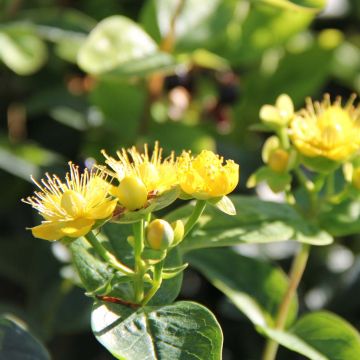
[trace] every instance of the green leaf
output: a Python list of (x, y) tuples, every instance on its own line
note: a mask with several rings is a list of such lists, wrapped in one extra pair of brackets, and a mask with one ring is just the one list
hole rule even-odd
[(265, 328), (259, 328), (265, 335), (273, 339), (289, 349), (299, 353), (312, 360), (356, 360), (360, 358), (360, 335), (355, 328), (343, 319), (336, 315), (329, 312), (322, 311), (308, 314), (299, 319), (291, 329), (287, 332), (278, 331), (273, 329)]
[(44, 43), (36, 34), (33, 29), (27, 26), (19, 25), (18, 27), (14, 26), (5, 29), (0, 32), (0, 60), (13, 71), (19, 75), (29, 75), (34, 73), (40, 69), (47, 59), (47, 50)]
[(329, 206), (320, 216), (320, 223), (323, 228), (334, 236), (345, 236), (360, 233), (360, 201), (348, 200), (337, 205)]
[[(132, 227), (129, 225), (121, 224), (107, 223), (103, 228), (104, 235), (111, 245), (111, 247), (118, 258), (122, 260), (127, 266), (133, 267), (133, 250), (127, 241), (127, 237), (132, 234)], [(183, 276), (182, 272), (173, 278), (163, 281), (159, 290), (151, 300), (149, 305), (161, 305), (168, 304), (174, 301), (180, 292)], [(183, 263), (180, 253), (177, 247), (170, 251), (167, 255), (164, 266), (165, 268), (181, 266)]]
[(85, 43), (81, 48), (78, 55), (78, 64), (83, 70), (92, 74), (100, 74), (105, 73), (120, 67), (125, 64), (138, 60), (143, 59), (155, 54), (157, 51), (157, 45), (135, 22), (123, 16), (115, 15), (102, 20), (91, 32)]
[(112, 79), (124, 77), (130, 77), (134, 76), (145, 77), (155, 72), (168, 72), (174, 70), (177, 65), (175, 61), (174, 57), (169, 54), (162, 52), (157, 52), (146, 57), (122, 64), (121, 66), (110, 72), (106, 74), (106, 78)]
[[(110, 145), (113, 144), (112, 152), (114, 152), (119, 148), (119, 144), (130, 144), (135, 142), (139, 125), (139, 121), (143, 113), (144, 106), (146, 99), (146, 88), (139, 86), (130, 86), (128, 82), (112, 81), (101, 78), (97, 83), (95, 87), (90, 94), (90, 100), (91, 104), (96, 106), (101, 112), (110, 131), (108, 135), (104, 136), (107, 141), (103, 140), (102, 146), (110, 150)], [(97, 156), (99, 149), (99, 144), (93, 146), (92, 155)]]
[[(243, 256), (230, 249), (201, 249), (203, 250), (193, 251), (186, 255), (186, 259), (198, 270), (216, 287), (226, 295), (234, 304), (237, 308), (247, 316), (254, 325), (269, 326), (273, 326), (278, 308), (287, 289), (288, 281), (282, 270), (264, 261)], [(288, 317), (288, 322), (289, 326), (295, 320), (297, 312), (297, 299), (295, 298), (291, 305)]]
[(230, 198), (226, 196), (222, 196), (220, 199), (210, 200), (209, 203), (224, 213), (228, 215), (236, 215), (236, 210), (234, 205), (230, 199)]
[(213, 137), (209, 135), (208, 131), (204, 128), (197, 125), (191, 125), (180, 122), (173, 122), (157, 123), (153, 122), (150, 126), (150, 133), (146, 138), (149, 144), (157, 140), (159, 141), (164, 149), (168, 153), (173, 150), (178, 153), (181, 153), (183, 149), (187, 149), (191, 150), (195, 153), (199, 153), (204, 149), (215, 151), (215, 142)]
[(0, 316), (0, 359), (22, 360), (27, 359), (46, 360), (50, 360), (50, 356), (44, 347), (36, 338), (17, 322), (10, 318), (5, 316)]
[[(220, 0), (208, 0), (205, 7), (201, 2), (194, 0), (181, 1), (153, 0), (150, 5), (145, 7), (142, 16), (144, 24), (151, 34), (159, 41), (159, 34), (162, 39), (169, 34), (171, 21), (176, 13), (174, 25), (175, 47), (179, 50), (193, 50), (200, 47), (205, 48), (216, 41), (222, 34), (233, 14), (234, 4), (231, 2)], [(153, 23), (157, 23), (157, 28)]]
[[(240, 31), (238, 24), (229, 30), (229, 40), (227, 57), (231, 59), (236, 64), (244, 62), (250, 64), (254, 61), (262, 56), (266, 50), (270, 49), (283, 44), (293, 36), (306, 29), (314, 18), (317, 12), (312, 9), (320, 10), (321, 6), (318, 0), (300, 1), (308, 8), (304, 12), (304, 7), (296, 6), (299, 8), (294, 11), (295, 3), (283, 0), (261, 0), (259, 1), (254, 1), (254, 5), (248, 13), (244, 20), (243, 17), (237, 20), (242, 22)], [(277, 7), (270, 5), (269, 2), (277, 2)], [(296, 78), (303, 79), (295, 73)], [(265, 90), (258, 87), (261, 92)], [(277, 90), (275, 94), (281, 94)], [(266, 89), (269, 85), (265, 84)], [(299, 5), (299, 1), (295, 2)]]
[(122, 305), (104, 304), (95, 304), (91, 319), (93, 333), (101, 344), (105, 347), (118, 359), (135, 360), (142, 359), (155, 360), (159, 359), (166, 360), (174, 360), (178, 359), (187, 360), (203, 359), (214, 360), (220, 360), (222, 348), (222, 334), (221, 329), (214, 315), (207, 309), (201, 305), (191, 302), (182, 301), (174, 304), (162, 307), (150, 307), (140, 308), (135, 312), (131, 309)]
[(326, 4), (326, 0), (306, 1), (307, 0), (304, 1), (296, 2), (285, 0), (260, 0), (258, 1), (282, 9), (303, 12), (311, 12), (315, 13), (321, 10)]
[(272, 170), (269, 166), (262, 166), (253, 174), (249, 177), (247, 184), (248, 187), (253, 187), (263, 181), (267, 183), (273, 192), (277, 193), (285, 190), (290, 184), (292, 179), (290, 174), (286, 172), (276, 172)]
[(90, 246), (84, 238), (80, 238), (70, 244), (70, 248), (72, 253), (72, 257), (73, 263), (78, 273), (82, 283), (88, 292), (92, 292), (96, 290), (106, 283), (112, 278), (113, 274), (107, 265), (94, 255)]
[[(331, 236), (306, 220), (292, 207), (287, 204), (264, 201), (255, 197), (247, 196), (231, 196), (230, 198), (234, 204), (236, 209), (236, 215), (231, 217), (211, 207), (206, 208), (199, 222), (190, 235), (183, 240), (179, 246), (183, 252), (200, 248), (217, 247), (230, 246), (245, 242), (250, 243), (266, 243), (279, 241), (294, 240), (316, 245), (329, 245), (333, 240)], [(167, 221), (171, 222), (180, 219), (185, 219), (192, 213), (193, 204), (188, 204), (170, 213), (167, 217)]]

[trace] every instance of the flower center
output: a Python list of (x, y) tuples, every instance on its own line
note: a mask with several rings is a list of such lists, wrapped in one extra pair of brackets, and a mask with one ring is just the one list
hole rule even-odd
[(68, 190), (63, 193), (63, 194), (61, 198), (61, 208), (69, 215), (74, 218), (81, 216), (83, 212), (85, 207), (86, 201), (82, 194), (73, 190)]

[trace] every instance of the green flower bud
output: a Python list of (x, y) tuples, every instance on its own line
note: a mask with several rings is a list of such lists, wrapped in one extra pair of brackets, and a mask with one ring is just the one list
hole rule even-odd
[(151, 222), (148, 226), (146, 230), (146, 240), (148, 245), (151, 249), (158, 250), (164, 250), (170, 247), (174, 240), (174, 231), (170, 224), (164, 220), (160, 219), (156, 219)]
[(174, 231), (174, 239), (172, 244), (172, 248), (173, 247), (179, 244), (183, 239), (185, 230), (184, 227), (184, 223), (180, 220), (174, 221), (171, 225)]
[(286, 171), (288, 167), (289, 159), (289, 154), (286, 150), (279, 148), (274, 151), (270, 154), (268, 164), (271, 169), (275, 172), (277, 172), (281, 173)]

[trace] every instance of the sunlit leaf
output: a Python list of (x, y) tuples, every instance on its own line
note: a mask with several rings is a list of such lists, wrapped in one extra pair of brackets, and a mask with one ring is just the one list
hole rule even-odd
[(93, 333), (102, 345), (106, 347), (117, 359), (137, 360), (144, 359), (155, 360), (159, 359), (168, 360), (186, 360), (199, 359), (220, 360), (222, 349), (222, 333), (219, 325), (213, 314), (204, 307), (196, 303), (183, 301), (162, 307), (149, 307), (141, 308), (135, 311), (123, 305), (103, 304), (95, 304), (91, 319)]

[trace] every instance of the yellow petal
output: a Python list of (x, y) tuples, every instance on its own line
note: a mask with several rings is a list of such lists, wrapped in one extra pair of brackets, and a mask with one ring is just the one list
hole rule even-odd
[(110, 200), (112, 201), (107, 201), (100, 205), (94, 207), (90, 209), (86, 212), (86, 216), (91, 219), (95, 220), (100, 219), (104, 219), (112, 215), (117, 203), (117, 200)]
[(64, 236), (60, 229), (59, 224), (59, 222), (43, 222), (42, 224), (35, 227), (31, 228), (32, 233), (34, 237), (50, 241), (54, 241), (58, 240)]
[(290, 97), (286, 94), (282, 94), (277, 98), (276, 102), (276, 106), (279, 110), (282, 117), (288, 117), (293, 115), (294, 111), (294, 106), (292, 101)]
[(89, 219), (80, 218), (75, 220), (63, 222), (61, 225), (61, 231), (63, 234), (63, 236), (68, 236), (74, 238), (80, 237), (86, 235), (91, 229), (95, 222), (94, 220), (90, 219)]
[(259, 117), (260, 115), (260, 119), (264, 121), (276, 122), (280, 119), (280, 115), (278, 109), (275, 107), (271, 105), (265, 105), (261, 107)]

